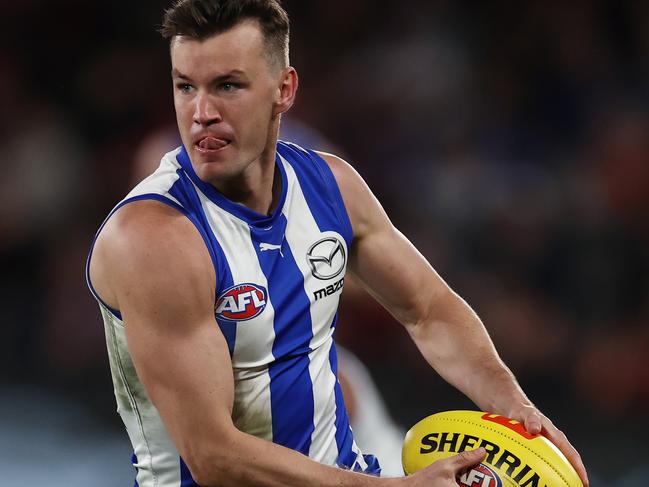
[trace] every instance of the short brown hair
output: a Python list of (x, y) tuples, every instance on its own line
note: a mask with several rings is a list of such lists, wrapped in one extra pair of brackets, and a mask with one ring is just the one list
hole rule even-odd
[(162, 26), (159, 30), (164, 39), (172, 40), (176, 36), (185, 36), (201, 40), (205, 39), (213, 35), (227, 31), (242, 21), (250, 19), (255, 20), (259, 23), (268, 49), (267, 55), (271, 61), (282, 67), (288, 66), (289, 37), (289, 19), (287, 13), (282, 7), (278, 0), (176, 0), (172, 7), (166, 10)]

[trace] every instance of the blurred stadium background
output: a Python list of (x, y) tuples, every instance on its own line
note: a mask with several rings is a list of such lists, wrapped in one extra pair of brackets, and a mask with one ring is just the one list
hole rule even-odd
[[(300, 95), (290, 118), (290, 132), (312, 140), (335, 141), (335, 150), (349, 159), (369, 182), (395, 222), (483, 318), (499, 350), (533, 400), (570, 436), (589, 468), (593, 486), (647, 486), (649, 460), (647, 407), (649, 394), (649, 1), (485, 1), (285, 0), (293, 24), (292, 61), (301, 75)], [(137, 179), (136, 160), (149, 164), (162, 146), (175, 142), (167, 46), (155, 31), (168, 1), (21, 0), (1, 2), (0, 31), (0, 146), (3, 161), (0, 182), (0, 331), (0, 481), (1, 485), (86, 486), (131, 486), (130, 445), (115, 410), (99, 312), (85, 286), (83, 268), (87, 249), (99, 222)], [(338, 338), (368, 365), (396, 421), (406, 427), (434, 411), (472, 406), (428, 369), (405, 334), (386, 313), (350, 284), (346, 290)]]

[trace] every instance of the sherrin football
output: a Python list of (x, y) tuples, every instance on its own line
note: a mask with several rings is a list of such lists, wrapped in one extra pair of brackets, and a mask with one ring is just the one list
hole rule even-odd
[(487, 453), (485, 460), (478, 466), (463, 474), (458, 481), (458, 486), (467, 487), (583, 487), (577, 473), (562, 453), (548, 440), (542, 436), (529, 434), (520, 422), (498, 415), (476, 411), (449, 411), (434, 414), (423, 419), (413, 426), (406, 434), (402, 452), (402, 460), (405, 473), (409, 475), (429, 465), (435, 461), (452, 456), (463, 451), (484, 447)]

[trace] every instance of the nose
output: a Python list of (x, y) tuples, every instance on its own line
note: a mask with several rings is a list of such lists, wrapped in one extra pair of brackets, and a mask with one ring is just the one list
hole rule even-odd
[(198, 93), (195, 99), (195, 102), (193, 119), (195, 123), (205, 126), (221, 122), (222, 118), (217, 106), (215, 102), (208, 93)]

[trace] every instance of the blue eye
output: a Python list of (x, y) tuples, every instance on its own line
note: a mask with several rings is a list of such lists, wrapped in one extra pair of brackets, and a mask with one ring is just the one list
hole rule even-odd
[(239, 85), (235, 83), (229, 82), (224, 82), (226, 83), (222, 83), (220, 87), (222, 91), (228, 92), (232, 92), (238, 89)]

